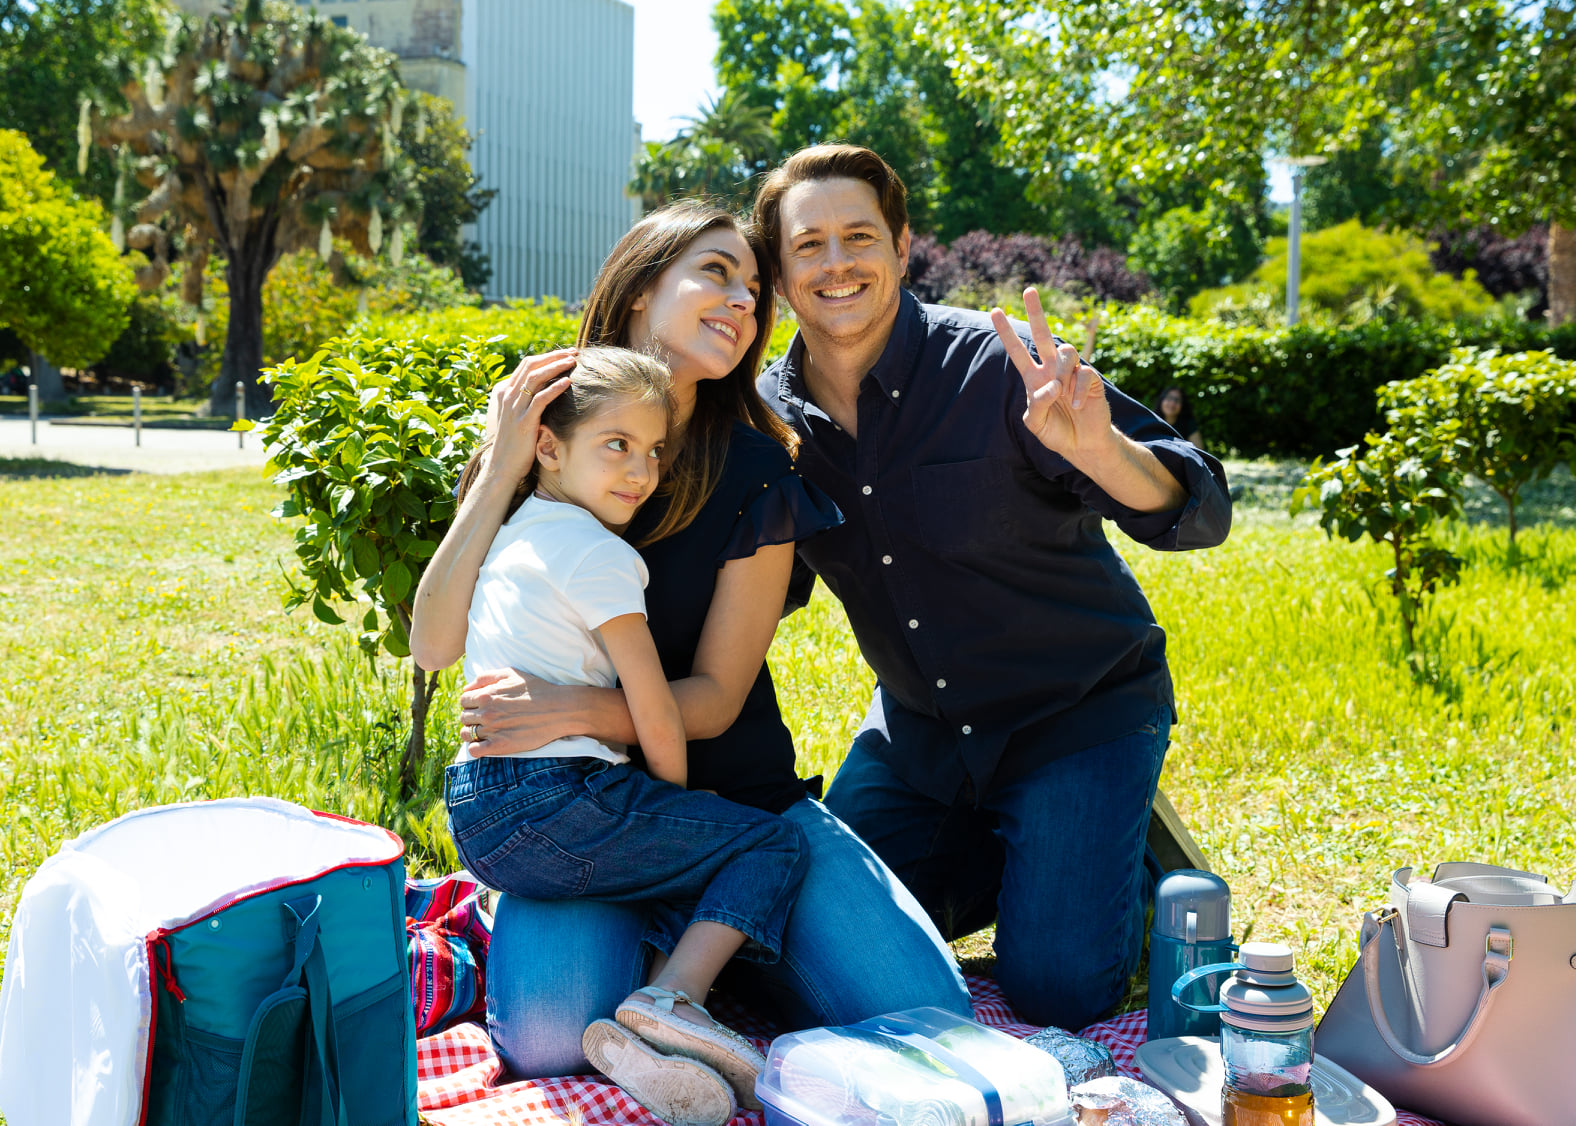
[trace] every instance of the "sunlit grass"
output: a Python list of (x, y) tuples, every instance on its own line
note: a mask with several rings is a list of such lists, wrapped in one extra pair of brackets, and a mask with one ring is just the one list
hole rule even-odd
[[(1403, 664), (1379, 547), (1329, 541), (1313, 523), (1284, 516), (1280, 498), (1296, 470), (1256, 462), (1232, 467), (1243, 494), (1231, 540), (1215, 550), (1164, 556), (1119, 540), (1166, 630), (1181, 715), (1162, 784), (1233, 891), (1237, 937), (1284, 938), (1298, 948), (1318, 1001), (1326, 1002), (1352, 957), (1359, 914), (1382, 900), (1389, 870), (1459, 858), (1507, 863), (1569, 880), (1576, 848), (1570, 763), (1576, 708), (1576, 618), (1569, 599), (1576, 561), (1570, 476), (1542, 487), (1513, 561), (1491, 506), (1477, 510), (1487, 521), (1452, 528), (1448, 544), (1468, 560), (1461, 585), (1438, 596), (1418, 669)], [(136, 806), (259, 792), (392, 825), (409, 839), (415, 869), (437, 873), (456, 863), (443, 829), (438, 776), (454, 747), (452, 680), (435, 700), (423, 794), (402, 807), (392, 782), (404, 729), (408, 666), (388, 659), (369, 665), (344, 630), (280, 609), (291, 531), (267, 515), (279, 494), (257, 470), (194, 475), (31, 479), (0, 470), (0, 830), (0, 928), (6, 928), (21, 884), (67, 838)], [(872, 684), (835, 602), (820, 590), (809, 608), (784, 622), (771, 656), (780, 700), (799, 747), (801, 774), (833, 773), (862, 717)]]

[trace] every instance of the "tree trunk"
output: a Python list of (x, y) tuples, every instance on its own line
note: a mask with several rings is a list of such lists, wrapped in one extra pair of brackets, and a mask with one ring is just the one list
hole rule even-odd
[(37, 386), (40, 403), (61, 403), (67, 398), (60, 369), (38, 352), (30, 352), (30, 360), (31, 382)]
[(229, 292), (229, 320), (220, 374), (210, 391), (210, 412), (215, 417), (234, 417), (236, 409), (236, 382), (244, 384), (246, 397), (246, 416), (253, 420), (272, 414), (271, 392), (257, 381), (263, 358), (263, 286), (267, 270), (258, 268), (258, 264), (230, 259), (226, 274)]
[(1552, 326), (1576, 320), (1576, 228), (1551, 221), (1547, 240), (1549, 322)]
[[(400, 792), (403, 800), (408, 800), (416, 794), (421, 776), (425, 753), (426, 722), (431, 701), (438, 685), (438, 672), (427, 673), (412, 660), (411, 728), (400, 764)], [(402, 605), (396, 611), (399, 622), (408, 639), (410, 631), (410, 616)]]

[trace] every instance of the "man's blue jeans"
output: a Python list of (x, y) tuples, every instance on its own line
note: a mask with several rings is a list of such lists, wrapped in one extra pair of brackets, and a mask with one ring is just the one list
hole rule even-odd
[(1170, 710), (1163, 707), (1149, 723), (1130, 735), (1074, 753), (991, 789), (976, 806), (965, 793), (948, 806), (917, 793), (897, 778), (880, 756), (902, 750), (868, 745), (883, 736), (878, 730), (863, 731), (838, 771), (826, 804), (865, 840), (916, 895), (946, 938), (972, 933), (995, 920), (996, 978), (1016, 1012), (1028, 1022), (1077, 1030), (1103, 1017), (1121, 998), (1141, 956), (1146, 905), (1152, 890), (1144, 862), (1148, 820), (1169, 738)]
[[(972, 1016), (971, 1000), (953, 958), (921, 907), (877, 857), (819, 803), (805, 798), (781, 815), (804, 830), (809, 867), (784, 931), (781, 960), (771, 965), (734, 962), (779, 1002), (793, 1027), (845, 1024), (892, 1011), (929, 1005)], [(646, 983), (652, 948), (641, 941), (648, 928), (647, 914), (629, 905), (576, 900), (548, 902), (504, 896), (497, 911), (486, 976), (488, 1022), (496, 1047), (512, 1074), (528, 1078), (584, 1073), (588, 1067), (581, 1049), (581, 1033), (591, 1020), (608, 1016), (631, 991)]]

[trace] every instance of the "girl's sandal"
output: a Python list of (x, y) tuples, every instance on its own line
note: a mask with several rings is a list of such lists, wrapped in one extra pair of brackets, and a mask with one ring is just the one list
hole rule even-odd
[(614, 1020), (600, 1019), (587, 1026), (581, 1043), (588, 1062), (643, 1107), (672, 1126), (723, 1126), (734, 1117), (737, 1109), (731, 1086), (713, 1069), (694, 1059), (665, 1055)]
[[(714, 1021), (707, 1011), (683, 992), (648, 986), (634, 992), (651, 1000), (636, 997), (621, 1004), (615, 1014), (618, 1022), (664, 1052), (692, 1058), (714, 1068), (731, 1085), (740, 1106), (750, 1110), (762, 1110), (762, 1104), (755, 1094), (755, 1080), (766, 1063), (764, 1057), (746, 1038)], [(698, 1024), (673, 1014), (675, 1002), (687, 1003), (710, 1021), (709, 1025)]]

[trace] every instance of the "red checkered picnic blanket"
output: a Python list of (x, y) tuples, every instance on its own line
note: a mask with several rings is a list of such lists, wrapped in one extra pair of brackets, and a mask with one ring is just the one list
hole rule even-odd
[[(576, 1076), (517, 1082), (501, 1082), (503, 1069), (484, 1027), (466, 1022), (418, 1042), (419, 1109), (425, 1120), (437, 1126), (562, 1126), (572, 1123), (592, 1126), (661, 1126), (660, 1122), (611, 1084), (595, 1076)], [(1079, 1034), (1107, 1045), (1121, 1073), (1141, 1080), (1134, 1056), (1146, 1033), (1146, 1013), (1139, 1010), (1086, 1028)], [(1023, 1039), (1041, 1029), (1019, 1021), (992, 980), (970, 975), (968, 979), (976, 1020)], [(719, 1019), (747, 1035), (765, 1052), (775, 1029), (721, 997), (715, 1007)], [(1398, 1126), (1442, 1126), (1437, 1121), (1398, 1111)], [(764, 1126), (762, 1112), (745, 1112), (734, 1119), (732, 1126)]]

